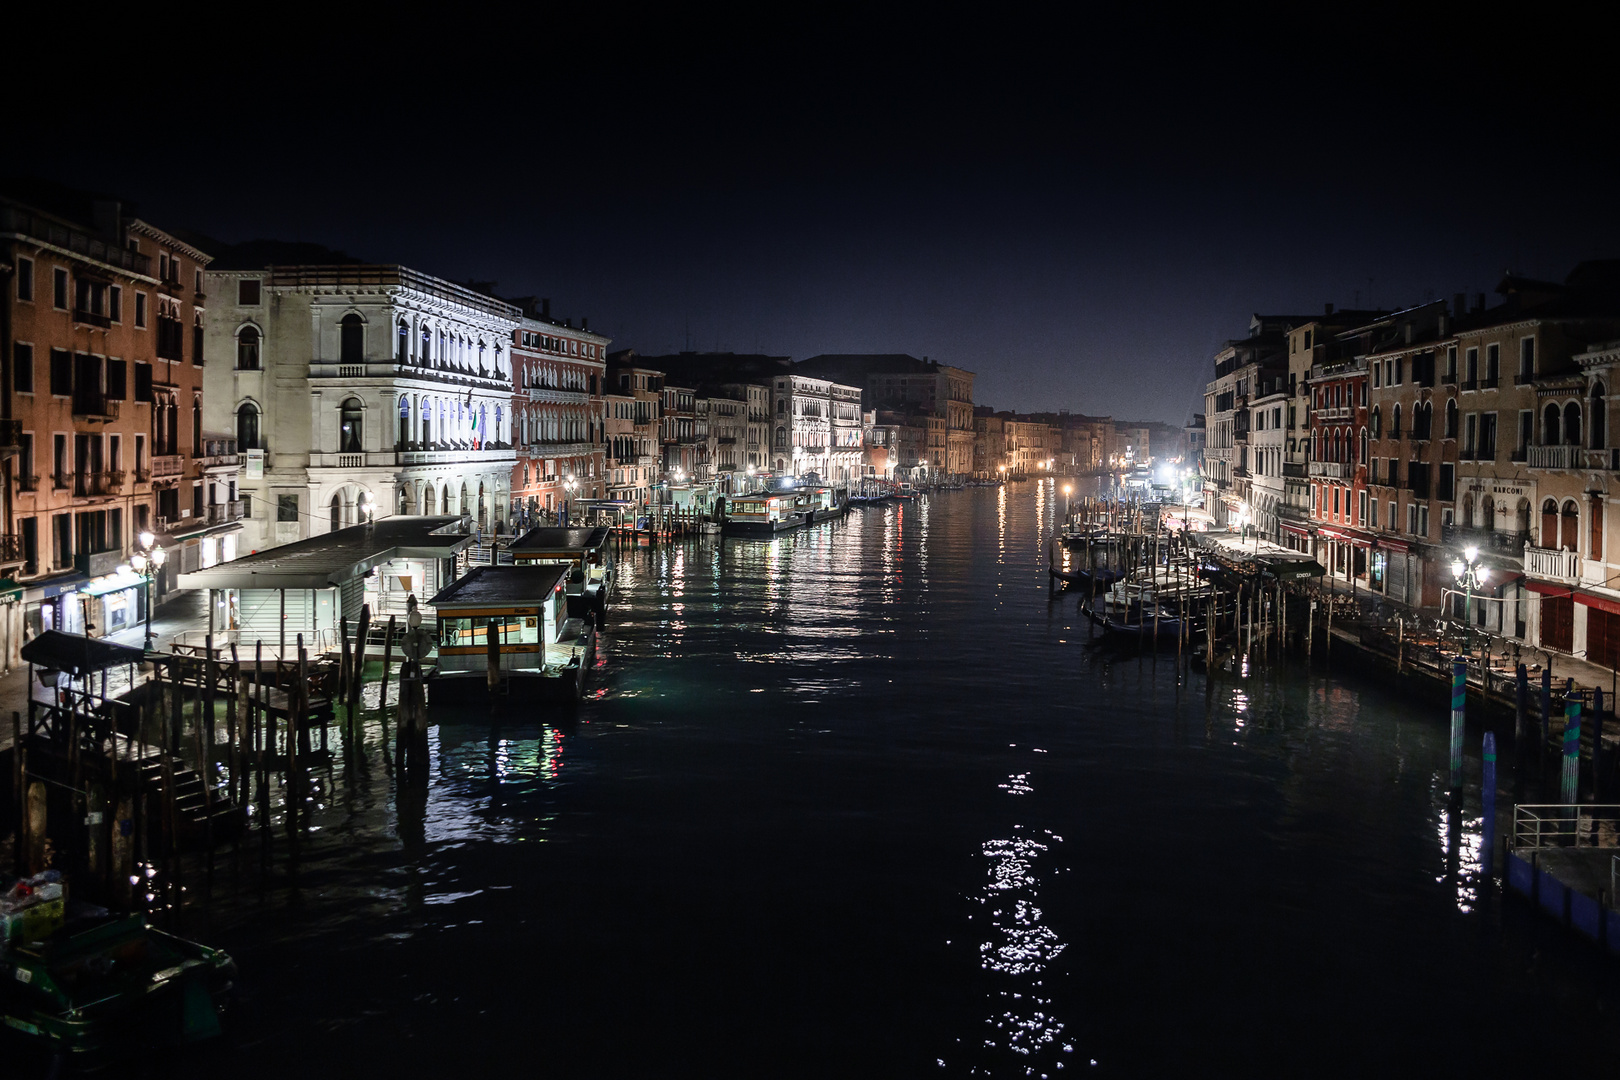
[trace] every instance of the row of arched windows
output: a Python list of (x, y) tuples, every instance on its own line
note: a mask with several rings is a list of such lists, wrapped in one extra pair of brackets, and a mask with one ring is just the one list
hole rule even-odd
[[(414, 335), (406, 319), (399, 318), (396, 329), (396, 362), (401, 365), (411, 364), (490, 376), (503, 374), (503, 348), (499, 343), (491, 344), (480, 338), (475, 338), (459, 330), (422, 322)], [(352, 314), (344, 318), (346, 335), (349, 320), (360, 318)]]
[(590, 411), (586, 408), (539, 405), (520, 410), (515, 418), (518, 441), (523, 445), (551, 442), (583, 442), (595, 440), (597, 428)]
[(462, 398), (427, 395), (416, 396), (403, 394), (398, 398), (398, 446), (404, 449), (452, 448), (467, 449), (482, 446), (504, 446), (509, 444), (505, 411), (500, 404), (495, 404), (492, 411), (485, 401), (473, 404)]

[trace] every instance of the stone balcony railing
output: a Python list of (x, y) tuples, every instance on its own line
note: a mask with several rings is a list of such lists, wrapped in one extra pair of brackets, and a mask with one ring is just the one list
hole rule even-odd
[(1524, 550), (1524, 573), (1528, 576), (1544, 579), (1564, 581), (1572, 583), (1579, 578), (1581, 571), (1581, 560), (1577, 552), (1557, 549), (1542, 548), (1527, 545)]
[(1582, 448), (1571, 445), (1541, 446), (1533, 445), (1526, 448), (1529, 468), (1564, 469), (1578, 468), (1580, 464), (1578, 457)]
[(1517, 558), (1525, 549), (1529, 537), (1527, 533), (1515, 530), (1490, 529), (1452, 524), (1442, 526), (1441, 542), (1461, 548), (1471, 546)]
[(176, 454), (152, 455), (150, 473), (156, 477), (179, 476), (184, 473), (184, 459), (182, 455)]
[(1355, 466), (1351, 463), (1311, 461), (1309, 465), (1309, 476), (1331, 479), (1347, 479), (1353, 476)]

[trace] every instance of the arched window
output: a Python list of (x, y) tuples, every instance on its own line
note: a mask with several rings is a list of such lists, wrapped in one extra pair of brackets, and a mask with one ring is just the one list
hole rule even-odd
[(432, 404), (430, 400), (425, 399), (421, 402), (420, 411), (420, 442), (423, 448), (428, 448), (432, 442), (433, 436)]
[(1563, 440), (1565, 445), (1578, 446), (1582, 445), (1581, 434), (1581, 415), (1580, 406), (1574, 402), (1569, 402), (1563, 409)]
[(402, 486), (398, 489), (397, 496), (397, 508), (396, 512), (401, 515), (406, 515), (409, 511), (409, 497), (407, 488)]
[(340, 363), (362, 363), (364, 354), (364, 322), (358, 314), (350, 313), (341, 319), (340, 344)]
[(1459, 414), (1456, 399), (1452, 399), (1447, 402), (1445, 414), (1445, 422), (1444, 437), (1453, 439), (1457, 437)]
[(239, 450), (262, 449), (260, 445), (260, 412), (253, 402), (242, 402), (237, 411), (237, 440)]
[(418, 358), (419, 365), (431, 366), (431, 331), (425, 325), (421, 331), (420, 351)]
[(1592, 386), (1590, 394), (1590, 440), (1589, 444), (1592, 449), (1604, 449), (1606, 442), (1606, 406), (1604, 400), (1604, 386), (1600, 381)]
[(1567, 551), (1576, 551), (1578, 543), (1579, 510), (1577, 504), (1572, 500), (1566, 500), (1562, 507), (1560, 535), (1560, 547)]
[(423, 500), (422, 513), (425, 515), (433, 515), (436, 510), (435, 488), (430, 484), (423, 491)]
[(1495, 526), (1495, 505), (1494, 500), (1491, 496), (1487, 495), (1482, 498), (1482, 525), (1487, 530), (1493, 530)]
[(1379, 406), (1374, 406), (1371, 415), (1371, 430), (1373, 438), (1382, 438), (1382, 423), (1381, 410)]
[(260, 366), (260, 335), (256, 328), (249, 326), (241, 329), (237, 336), (237, 368), (241, 370), (258, 370)]
[(1554, 549), (1558, 547), (1558, 531), (1559, 525), (1558, 506), (1555, 500), (1549, 498), (1544, 501), (1542, 508), (1541, 547), (1549, 549)]
[(1462, 506), (1462, 523), (1465, 528), (1472, 528), (1474, 523), (1473, 519), (1474, 503), (1472, 493), (1464, 495)]
[(1390, 433), (1391, 438), (1399, 438), (1401, 435), (1401, 421), (1402, 413), (1400, 404), (1398, 402), (1393, 406)]
[(202, 457), (203, 452), (202, 421), (202, 407), (200, 399), (194, 401), (192, 420), (193, 450), (194, 456)]
[(408, 395), (401, 395), (399, 402), (398, 416), (399, 420), (397, 441), (399, 448), (403, 449), (410, 444), (410, 431), (411, 409)]
[(1516, 506), (1515, 523), (1515, 528), (1518, 534), (1522, 537), (1528, 538), (1530, 533), (1531, 506), (1528, 499), (1520, 497)]
[(363, 409), (360, 401), (356, 398), (350, 397), (342, 403), (340, 411), (340, 453), (359, 453), (363, 451), (363, 432), (362, 425)]
[(1542, 420), (1542, 445), (1552, 446), (1560, 444), (1560, 410), (1556, 404), (1550, 403), (1544, 409)]
[(777, 404), (777, 416), (783, 416), (786, 414), (786, 403), (785, 399), (778, 399)]
[(1367, 429), (1363, 428), (1361, 431), (1358, 463), (1365, 462), (1368, 460), (1369, 452), (1369, 434)]
[(340, 529), (343, 524), (344, 506), (341, 492), (333, 494), (329, 508), (329, 529), (334, 532)]
[(407, 363), (409, 352), (409, 329), (404, 319), (398, 321), (397, 336), (397, 363), (403, 365)]

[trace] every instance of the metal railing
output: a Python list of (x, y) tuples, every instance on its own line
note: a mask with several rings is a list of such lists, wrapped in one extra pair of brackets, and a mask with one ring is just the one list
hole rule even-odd
[(1620, 848), (1620, 804), (1515, 804), (1511, 844), (1516, 848), (1531, 848), (1584, 846), (1602, 848)]

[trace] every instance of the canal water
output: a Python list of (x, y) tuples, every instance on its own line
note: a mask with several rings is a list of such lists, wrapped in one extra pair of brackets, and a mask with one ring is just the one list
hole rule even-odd
[[(1070, 596), (1049, 600), (1042, 540), (1064, 496), (1034, 481), (853, 512), (846, 520), (764, 541), (706, 539), (627, 553), (590, 698), (569, 723), (540, 708), (499, 719), (435, 700), (432, 784), (423, 796), (397, 796), (377, 744), (360, 767), (332, 771), (296, 851), (277, 833), (263, 874), (254, 840), (217, 868), (214, 897), (189, 928), (238, 957), (242, 988), (225, 1039), (185, 1058), (233, 1077), (304, 1075), (815, 1076), (1513, 1075), (1611, 1060), (1620, 1038), (1615, 969), (1592, 948), (1506, 899), (1481, 874), (1478, 730), (1469, 731), (1468, 794), (1450, 797), (1444, 709), (1399, 699), (1371, 681), (1295, 666), (1209, 681), (1172, 663), (1099, 649)], [(1523, 783), (1504, 752), (1503, 807)]]

